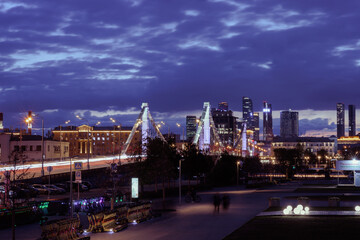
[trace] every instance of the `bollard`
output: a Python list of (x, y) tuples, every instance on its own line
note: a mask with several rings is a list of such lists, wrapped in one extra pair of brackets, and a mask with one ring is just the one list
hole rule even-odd
[(269, 198), (269, 207), (280, 207), (280, 198), (278, 197), (273, 197)]

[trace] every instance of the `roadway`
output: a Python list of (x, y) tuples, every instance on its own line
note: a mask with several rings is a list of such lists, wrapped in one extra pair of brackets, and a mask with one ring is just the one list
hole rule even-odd
[[(21, 164), (16, 165), (16, 169), (17, 175), (27, 171), (26, 178), (41, 177), (41, 172), (42, 166), (41, 162), (33, 162), (29, 163)], [(48, 175), (47, 168), (49, 166), (53, 167), (51, 174), (55, 174), (66, 173), (70, 172), (70, 159), (60, 161), (44, 161), (44, 169), (45, 175)], [(89, 158), (90, 165), (90, 169), (94, 169), (108, 167), (109, 167), (112, 162), (119, 163), (119, 158), (118, 154), (113, 156), (102, 156), (94, 158)], [(73, 158), (71, 161), (73, 166), (73, 162), (83, 162), (83, 170), (87, 170), (87, 158)], [(0, 177), (6, 171), (13, 170), (15, 166), (9, 165), (0, 165)], [(127, 156), (123, 155), (120, 159), (121, 159), (121, 164), (126, 164), (131, 162), (131, 158)]]

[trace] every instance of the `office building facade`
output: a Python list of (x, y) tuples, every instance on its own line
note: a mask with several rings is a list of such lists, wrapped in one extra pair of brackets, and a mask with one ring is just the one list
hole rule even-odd
[(356, 134), (356, 109), (355, 105), (350, 105), (348, 106), (349, 114), (349, 136), (355, 136)]
[(287, 111), (282, 111), (280, 114), (280, 136), (283, 138), (291, 138), (298, 137), (299, 133), (299, 119), (298, 112), (297, 112), (289, 110)]
[(253, 130), (252, 122), (253, 114), (253, 105), (252, 100), (248, 97), (243, 97), (242, 99), (242, 103), (243, 119), (246, 123), (247, 125), (247, 129), (249, 129)]
[(197, 120), (196, 116), (186, 116), (186, 141), (192, 141), (196, 133), (197, 128), (197, 124), (196, 120)]
[(260, 113), (257, 112), (253, 113), (252, 123), (253, 131), (254, 132), (253, 135), (253, 139), (258, 142), (260, 140), (259, 137), (260, 133), (259, 122), (259, 114)]
[(341, 138), (341, 137), (345, 136), (345, 105), (342, 103), (337, 103), (337, 138)]
[(272, 106), (268, 102), (264, 101), (263, 106), (263, 140), (266, 141), (272, 141), (273, 137), (273, 132), (272, 113)]
[(223, 111), (225, 110), (216, 109), (212, 109), (212, 111), (211, 111), (215, 126), (221, 140), (225, 145), (230, 146), (232, 147), (236, 139), (236, 134), (237, 128), (236, 121), (236, 117), (233, 116), (233, 112), (231, 110)]

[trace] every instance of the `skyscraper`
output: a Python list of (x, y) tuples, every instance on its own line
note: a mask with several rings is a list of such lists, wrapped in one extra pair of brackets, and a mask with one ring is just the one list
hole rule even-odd
[(345, 105), (342, 103), (337, 103), (337, 138), (339, 138), (345, 136)]
[(259, 114), (260, 113), (256, 112), (254, 114), (253, 112), (252, 124), (251, 124), (253, 128), (254, 133), (253, 136), (253, 137), (255, 141), (259, 141), (259, 130), (260, 132), (259, 123)]
[(253, 105), (252, 100), (248, 97), (244, 97), (242, 98), (242, 102), (243, 118), (244, 120), (247, 124), (247, 128), (253, 130), (251, 124), (252, 126), (253, 109)]
[(264, 100), (263, 107), (263, 139), (266, 141), (272, 141), (273, 139), (273, 133), (272, 116), (272, 108), (271, 104), (270, 104), (265, 101)]
[(196, 120), (196, 116), (186, 116), (186, 139), (187, 141), (191, 141), (195, 135), (196, 134), (197, 126)]
[(298, 112), (294, 112), (294, 111), (289, 110), (287, 111), (282, 111), (280, 115), (280, 136), (284, 138), (289, 138), (298, 137), (299, 133), (299, 123)]
[(349, 105), (348, 107), (349, 113), (349, 136), (355, 136), (356, 134), (356, 109), (355, 105)]
[(228, 111), (228, 103), (226, 102), (220, 102), (218, 105), (218, 110), (223, 111)]
[(229, 110), (212, 109), (212, 112), (211, 112), (214, 122), (216, 128), (220, 138), (222, 142), (226, 145), (232, 146), (234, 143), (236, 136), (237, 127), (236, 124), (236, 117), (233, 116), (233, 111)]

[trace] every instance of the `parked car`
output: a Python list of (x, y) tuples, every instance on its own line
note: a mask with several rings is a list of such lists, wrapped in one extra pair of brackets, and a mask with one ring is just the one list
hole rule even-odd
[(82, 184), (86, 185), (88, 189), (92, 189), (93, 187), (92, 183), (89, 181), (82, 181)]
[(57, 194), (62, 194), (66, 192), (65, 189), (64, 189), (52, 184), (45, 184), (44, 186), (51, 189), (52, 190)]
[(63, 189), (67, 192), (69, 192), (69, 187), (68, 189), (67, 184), (61, 183), (55, 183), (57, 184), (53, 184), (56, 186)]
[(30, 191), (26, 189), (18, 187), (19, 186), (11, 186), (10, 188), (14, 193), (16, 198), (19, 198), (26, 199), (30, 197)]
[[(88, 191), (89, 190), (86, 185), (85, 185), (81, 183), (80, 182), (79, 187), (80, 192)], [(78, 187), (78, 183), (73, 182), (73, 191), (77, 191)], [(70, 189), (70, 181), (67, 181), (66, 183), (69, 189)]]
[(40, 194), (50, 194), (48, 193), (52, 194), (54, 192), (50, 190), (52, 189), (49, 189), (40, 184), (34, 184), (31, 186), (38, 190)]
[(29, 195), (30, 193), (29, 197), (35, 197), (40, 194), (39, 190), (33, 187), (33, 186), (26, 183), (18, 183), (15, 185), (21, 188), (29, 190)]

